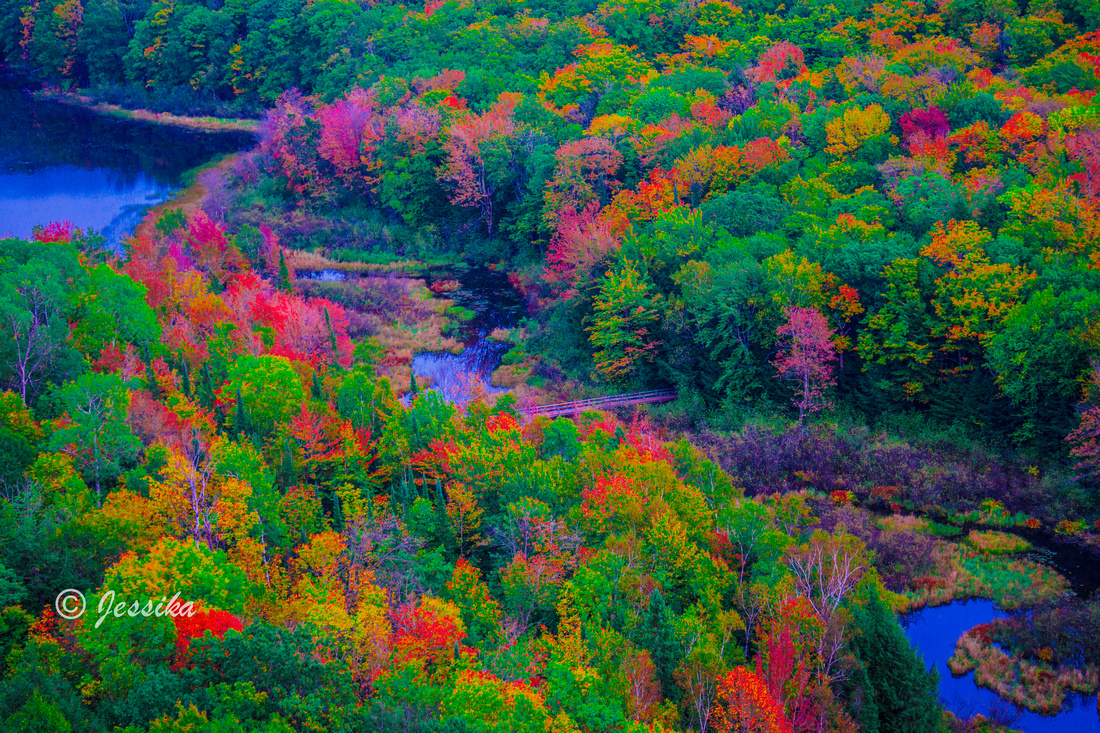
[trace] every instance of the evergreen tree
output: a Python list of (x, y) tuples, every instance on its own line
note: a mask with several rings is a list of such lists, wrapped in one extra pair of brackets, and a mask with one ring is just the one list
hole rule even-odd
[(285, 440), (282, 464), (280, 472), (284, 489), (289, 490), (294, 484), (297, 478), (293, 459), (293, 451), (289, 437)]
[(144, 359), (146, 370), (146, 389), (156, 398), (159, 394), (159, 389), (152, 366), (151, 354), (148, 343), (144, 344)]
[(186, 397), (191, 398), (192, 396), (189, 368), (187, 360), (181, 356), (179, 370), (181, 381), (181, 390)]
[(437, 520), (437, 533), (446, 552), (453, 558), (457, 557), (458, 553), (457, 541), (452, 530), (447, 511), (446, 498), (443, 490), (441, 481), (437, 479), (435, 486), (435, 505)]
[(856, 610), (851, 628), (856, 631), (851, 646), (866, 669), (866, 675), (873, 690), (873, 701), (877, 710), (878, 730), (894, 733), (926, 733), (937, 729), (941, 716), (937, 692), (938, 676), (934, 670), (927, 670), (923, 662), (906, 638), (894, 614), (884, 606), (876, 593), (872, 594), (864, 608)]
[(329, 311), (327, 307), (323, 311), (324, 313), (325, 321), (332, 351), (334, 356), (338, 353), (338, 343), (335, 332), (332, 325)]
[(284, 252), (280, 249), (279, 270), (279, 280), (278, 285), (279, 289), (285, 292), (290, 292), (292, 289), (290, 281), (290, 272), (285, 260)]
[(213, 406), (214, 402), (214, 389), (213, 380), (210, 371), (209, 362), (204, 362), (202, 369), (202, 382), (201, 387), (198, 391), (198, 396), (200, 404), (204, 407), (209, 408)]
[(253, 431), (243, 403), (240, 386), (238, 385), (236, 391), (236, 400), (234, 418), (234, 430), (238, 438), (250, 437)]
[(847, 702), (847, 712), (859, 725), (860, 733), (880, 733), (879, 713), (875, 698), (874, 688), (868, 675), (866, 665), (856, 657), (852, 657), (848, 678), (842, 683), (843, 697)]
[(664, 696), (675, 699), (680, 688), (674, 684), (673, 673), (681, 659), (681, 650), (676, 641), (676, 633), (674, 613), (668, 607), (660, 590), (655, 590), (650, 597), (649, 605), (641, 620), (637, 643), (648, 651), (656, 669), (658, 679)]

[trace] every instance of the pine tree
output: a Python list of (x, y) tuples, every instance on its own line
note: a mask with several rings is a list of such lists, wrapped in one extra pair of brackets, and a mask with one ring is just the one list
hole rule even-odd
[(660, 590), (655, 590), (651, 595), (648, 608), (644, 614), (639, 625), (638, 644), (650, 652), (664, 696), (672, 698), (678, 693), (679, 689), (674, 683), (673, 674), (682, 656), (680, 647), (676, 642), (676, 632), (673, 613), (666, 604)]
[(198, 395), (200, 404), (207, 408), (212, 407), (214, 402), (214, 389), (213, 380), (210, 371), (209, 362), (204, 362), (202, 369), (202, 381), (201, 388)]
[(293, 452), (289, 436), (284, 446), (282, 466), (280, 471), (284, 488), (288, 490), (293, 486), (296, 480), (296, 472), (294, 467)]
[(418, 387), (415, 378), (415, 373), (410, 372), (410, 394), (414, 396), (418, 395), (419, 393)]
[(873, 689), (873, 701), (878, 713), (878, 730), (900, 733), (926, 733), (937, 728), (940, 717), (940, 707), (938, 703), (938, 676), (934, 670), (927, 670), (922, 660), (911, 646), (893, 613), (884, 606), (875, 592), (864, 608), (856, 610), (851, 628), (857, 631), (852, 643), (853, 649), (866, 668), (867, 676)]
[(285, 256), (283, 250), (280, 249), (279, 264), (279, 279), (278, 288), (285, 292), (290, 292), (292, 289), (290, 281), (290, 272), (285, 260)]
[(181, 356), (179, 370), (181, 381), (181, 390), (186, 397), (191, 398), (192, 396), (190, 372), (187, 360)]
[(146, 376), (147, 390), (155, 397), (159, 395), (159, 387), (156, 380), (155, 374), (152, 367), (152, 361), (148, 342), (144, 346), (144, 358), (146, 369)]
[(435, 486), (435, 505), (437, 520), (437, 533), (444, 548), (452, 558), (457, 557), (458, 547), (447, 512), (446, 498), (444, 494), (441, 481), (437, 479)]
[(240, 386), (238, 384), (236, 392), (236, 399), (234, 419), (234, 430), (238, 438), (251, 437), (252, 430), (251, 425), (244, 407)]
[(843, 696), (847, 701), (847, 710), (849, 714), (859, 725), (859, 733), (880, 733), (880, 728), (878, 706), (875, 700), (875, 692), (865, 665), (858, 657), (852, 657), (852, 662), (847, 679), (842, 684)]
[(338, 344), (335, 332), (332, 325), (329, 311), (327, 307), (324, 307), (324, 313), (325, 321), (332, 351), (334, 358), (338, 351)]

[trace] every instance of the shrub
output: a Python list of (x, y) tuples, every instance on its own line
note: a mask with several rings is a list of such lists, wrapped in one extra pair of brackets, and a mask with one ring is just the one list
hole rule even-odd
[(1010, 554), (1023, 552), (1032, 548), (1031, 544), (1022, 538), (1009, 533), (993, 531), (980, 531), (972, 530), (969, 534), (967, 541), (970, 545), (983, 552), (993, 554)]

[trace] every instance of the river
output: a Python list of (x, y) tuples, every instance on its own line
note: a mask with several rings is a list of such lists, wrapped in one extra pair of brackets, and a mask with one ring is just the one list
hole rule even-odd
[[(182, 174), (219, 154), (251, 147), (253, 137), (246, 133), (206, 133), (102, 116), (76, 107), (31, 99), (14, 80), (0, 78), (0, 236), (30, 237), (34, 225), (65, 220), (103, 233), (113, 247), (120, 244), (149, 207), (164, 200), (180, 187)], [(428, 273), (426, 280), (457, 279), (461, 287), (444, 295), (476, 315), (463, 325), (459, 337), (465, 346), (461, 354), (425, 353), (415, 355), (412, 367), (417, 376), (428, 377), (446, 393), (450, 385), (457, 385), (464, 374), (476, 374), (490, 391), (488, 380), (509, 345), (487, 338), (495, 328), (514, 328), (525, 313), (522, 297), (511, 287), (505, 274), (487, 269), (441, 270)], [(991, 601), (976, 600), (916, 611), (902, 620), (908, 638), (940, 675), (940, 698), (955, 713), (965, 717), (1005, 706), (994, 693), (974, 685), (972, 673), (955, 678), (945, 664), (964, 631), (1002, 615)], [(1065, 711), (1051, 718), (1021, 710), (1014, 727), (1028, 733), (1100, 731), (1094, 698), (1069, 695)], [(1042, 559), (1074, 577), (1095, 581), (1098, 565), (1080, 553), (1050, 550)], [(342, 274), (330, 273), (330, 279), (342, 279)]]
[(34, 226), (68, 220), (81, 229), (93, 229), (104, 235), (115, 249), (140, 221), (147, 208), (164, 200), (180, 187), (182, 174), (217, 155), (252, 147), (253, 134), (236, 132), (209, 133), (105, 116), (72, 105), (37, 101), (22, 90), (18, 80), (0, 77), (0, 236), (30, 237)]
[(417, 377), (430, 379), (432, 387), (439, 390), (449, 402), (463, 401), (467, 387), (465, 380), (472, 376), (480, 381), (487, 394), (499, 394), (509, 390), (494, 387), (489, 383), (492, 373), (500, 364), (502, 355), (510, 349), (509, 344), (488, 338), (494, 329), (513, 329), (526, 312), (522, 297), (510, 284), (506, 274), (485, 268), (475, 268), (458, 273), (445, 268), (429, 271), (425, 281), (430, 285), (435, 280), (457, 279), (460, 288), (444, 293), (443, 297), (455, 301), (456, 305), (473, 312), (475, 316), (462, 324), (460, 332), (455, 335), (463, 344), (463, 351), (457, 355), (446, 352), (425, 352), (413, 355), (412, 371)]
[(1068, 693), (1063, 711), (1056, 716), (1045, 716), (1015, 707), (1003, 701), (993, 692), (975, 684), (973, 672), (958, 676), (952, 674), (946, 663), (954, 653), (956, 641), (967, 631), (977, 625), (1006, 616), (991, 600), (957, 601), (944, 606), (923, 609), (906, 615), (902, 620), (907, 637), (929, 665), (934, 666), (939, 675), (939, 692), (943, 704), (958, 716), (968, 718), (975, 714), (989, 715), (991, 711), (1004, 711), (1016, 720), (1011, 727), (1024, 733), (1058, 733), (1066, 730), (1075, 733), (1092, 733), (1100, 731), (1100, 724), (1095, 697)]

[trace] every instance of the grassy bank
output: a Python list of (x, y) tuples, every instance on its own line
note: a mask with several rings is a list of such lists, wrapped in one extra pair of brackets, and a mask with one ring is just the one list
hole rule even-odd
[(1035, 664), (1009, 655), (994, 645), (989, 635), (989, 625), (984, 624), (970, 630), (957, 641), (955, 654), (947, 661), (953, 674), (959, 675), (974, 671), (976, 684), (990, 689), (1003, 699), (1042, 715), (1054, 715), (1062, 710), (1067, 692), (1074, 691), (1089, 695), (1095, 694), (1100, 683), (1100, 670), (1090, 665), (1081, 668)]
[(203, 165), (186, 172), (182, 177), (183, 187), (175, 196), (152, 207), (135, 229), (134, 237), (151, 237), (157, 222), (166, 211), (173, 209), (182, 209), (185, 214), (189, 214), (198, 208), (208, 192), (199, 175), (206, 171), (216, 169), (224, 173), (230, 169), (238, 158), (238, 154), (230, 153), (215, 158)]
[(127, 109), (120, 106), (97, 101), (91, 97), (54, 90), (43, 90), (35, 93), (35, 98), (44, 101), (52, 101), (84, 108), (108, 116), (131, 120), (148, 122), (207, 132), (257, 132), (259, 127), (258, 120), (207, 117), (195, 117), (183, 116), (165, 112), (155, 112), (143, 109)]

